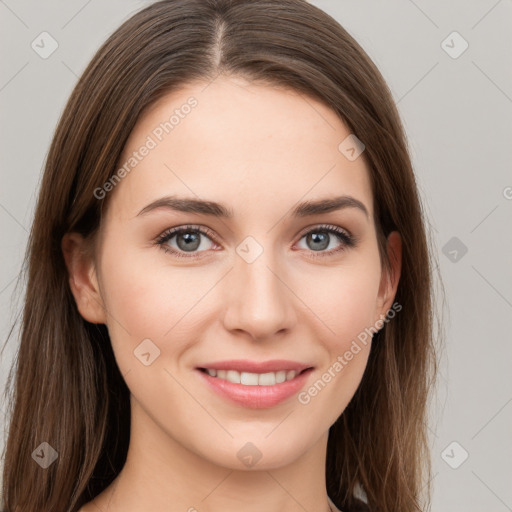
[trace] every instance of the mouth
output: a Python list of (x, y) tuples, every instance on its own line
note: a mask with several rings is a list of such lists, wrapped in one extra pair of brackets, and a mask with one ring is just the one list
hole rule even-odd
[(234, 384), (239, 384), (247, 386), (272, 386), (293, 380), (298, 376), (314, 368), (310, 367), (300, 371), (292, 370), (282, 370), (275, 372), (258, 373), (248, 372), (242, 372), (235, 370), (220, 370), (212, 368), (199, 368), (197, 369), (207, 374), (211, 377), (228, 381)]
[(209, 363), (196, 367), (197, 372), (212, 391), (235, 404), (254, 409), (260, 409), (272, 407), (288, 399), (300, 391), (305, 385), (310, 375), (314, 370), (314, 366), (286, 361), (275, 361), (260, 363), (245, 361), (227, 361), (220, 363)]

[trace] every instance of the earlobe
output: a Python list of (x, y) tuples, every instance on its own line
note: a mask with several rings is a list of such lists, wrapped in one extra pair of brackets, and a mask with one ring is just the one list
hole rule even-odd
[(86, 241), (82, 235), (74, 233), (68, 233), (62, 238), (61, 247), (68, 272), (70, 289), (75, 299), (79, 312), (84, 319), (92, 323), (106, 323), (106, 317), (105, 310), (99, 288), (94, 261), (86, 249)]
[(391, 307), (396, 294), (401, 273), (402, 253), (402, 240), (398, 231), (392, 231), (387, 238), (387, 244), (386, 248), (390, 267), (389, 270), (383, 269), (379, 291), (378, 313), (385, 316), (387, 312)]

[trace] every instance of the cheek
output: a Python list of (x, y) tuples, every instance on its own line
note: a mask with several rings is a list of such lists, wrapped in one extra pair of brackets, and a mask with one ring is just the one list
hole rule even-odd
[(121, 237), (117, 240), (112, 236), (104, 247), (101, 264), (104, 301), (109, 314), (108, 328), (114, 352), (120, 368), (125, 371), (131, 370), (135, 361), (134, 354), (143, 340), (150, 339), (160, 352), (153, 366), (170, 366), (178, 363), (182, 353), (201, 336), (201, 318), (206, 316), (205, 308), (212, 305), (208, 302), (207, 294), (218, 280), (218, 276), (212, 274), (212, 270), (196, 268), (174, 267), (166, 262), (165, 258), (148, 258), (149, 254), (162, 250), (157, 248), (135, 248), (121, 245)]
[[(344, 350), (345, 345), (362, 331), (374, 323), (380, 280), (380, 264), (377, 255), (367, 254), (340, 264), (339, 266), (325, 269), (314, 269), (305, 276), (303, 272), (297, 283), (301, 283), (299, 288), (295, 288), (304, 300), (305, 305), (310, 310), (307, 315), (317, 317), (318, 332), (326, 334), (331, 349)], [(316, 333), (311, 332), (313, 338)]]
[[(333, 424), (350, 402), (359, 386), (367, 364), (371, 346), (371, 335), (369, 329), (373, 324), (378, 287), (378, 272), (366, 271), (359, 272), (353, 269), (340, 273), (337, 279), (333, 279), (314, 294), (309, 294), (309, 300), (318, 307), (322, 306), (319, 316), (329, 329), (323, 328), (324, 335), (319, 338), (316, 331), (317, 342), (321, 342), (327, 354), (314, 380), (298, 396), (299, 403), (304, 406), (304, 413), (316, 417), (325, 416), (328, 425)], [(314, 435), (315, 425), (307, 425), (311, 430), (308, 435)]]
[(367, 253), (356, 261), (352, 260), (345, 265), (341, 265), (334, 272), (331, 268), (328, 278), (316, 279), (316, 288), (309, 283), (307, 298), (309, 306), (321, 321), (323, 335), (319, 338), (320, 327), (315, 328), (311, 333), (312, 338), (321, 341), (327, 353), (323, 366), (320, 370), (315, 381), (297, 398), (311, 413), (320, 414), (324, 411), (329, 411), (330, 421), (334, 422), (348, 404), (358, 387), (366, 367), (371, 346), (371, 329), (374, 325), (381, 272), (378, 253), (372, 254)]

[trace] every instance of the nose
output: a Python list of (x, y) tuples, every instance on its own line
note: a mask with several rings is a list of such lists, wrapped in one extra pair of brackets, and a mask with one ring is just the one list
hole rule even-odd
[(297, 299), (287, 282), (286, 274), (271, 255), (269, 250), (265, 250), (256, 260), (250, 263), (237, 255), (235, 260), (234, 267), (229, 273), (225, 284), (227, 301), (224, 316), (224, 327), (231, 332), (240, 331), (256, 340), (264, 340), (286, 332), (293, 328), (297, 318), (293, 302)]

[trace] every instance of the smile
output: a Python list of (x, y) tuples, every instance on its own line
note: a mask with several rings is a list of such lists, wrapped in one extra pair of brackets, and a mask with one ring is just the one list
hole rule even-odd
[(281, 360), (261, 362), (242, 360), (233, 360), (228, 361), (204, 363), (196, 367), (196, 371), (208, 388), (216, 394), (231, 403), (248, 408), (257, 409), (271, 408), (290, 399), (306, 386), (308, 380), (314, 369), (310, 364)]

